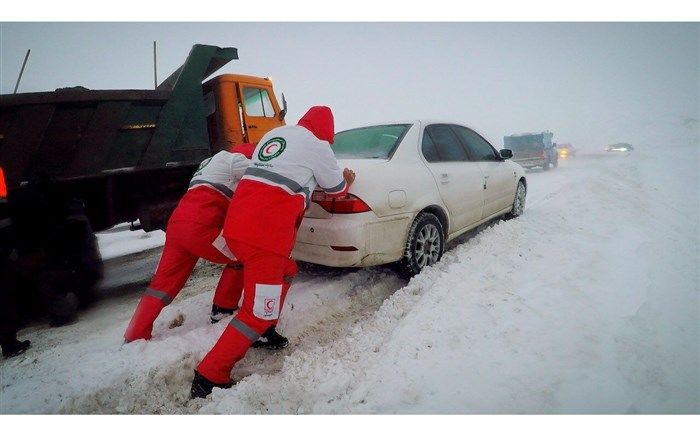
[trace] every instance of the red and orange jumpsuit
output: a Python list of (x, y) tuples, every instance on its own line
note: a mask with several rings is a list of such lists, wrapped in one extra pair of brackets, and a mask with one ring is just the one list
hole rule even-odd
[(197, 367), (197, 372), (214, 384), (227, 384), (231, 382), (230, 373), (235, 363), (243, 358), (251, 344), (279, 318), (289, 286), (289, 278), (296, 273), (296, 267), (290, 256), (305, 209), (309, 203), (311, 194), (317, 186), (332, 195), (345, 195), (348, 187), (329, 144), (333, 143), (334, 130), (333, 115), (328, 107), (317, 106), (311, 108), (296, 126), (286, 126), (275, 128), (263, 137), (254, 152), (251, 165), (246, 171), (231, 202), (225, 222), (223, 234), (228, 246), (244, 266), (244, 284), (243, 301), (240, 309), (211, 350)]
[(228, 249), (221, 234), (230, 200), (242, 176), (249, 165), (254, 145), (241, 143), (230, 151), (222, 151), (202, 163), (192, 179), (187, 192), (181, 200), (168, 221), (165, 245), (154, 276), (138, 305), (124, 336), (127, 342), (139, 339), (150, 339), (154, 322), (164, 306), (169, 305), (184, 286), (199, 258), (225, 265), (214, 295), (213, 303), (221, 308), (234, 309), (238, 306), (243, 286), (242, 268)]

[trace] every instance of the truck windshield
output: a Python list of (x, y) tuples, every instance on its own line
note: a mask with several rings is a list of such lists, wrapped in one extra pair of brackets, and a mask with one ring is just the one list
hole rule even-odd
[(334, 141), (332, 148), (337, 158), (364, 159), (388, 159), (392, 154), (411, 125), (409, 124), (392, 124), (366, 127), (348, 130), (335, 134)]

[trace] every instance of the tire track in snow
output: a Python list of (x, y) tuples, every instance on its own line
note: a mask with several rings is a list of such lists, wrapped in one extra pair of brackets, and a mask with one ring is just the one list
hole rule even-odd
[[(299, 280), (293, 285), (286, 302), (285, 313), (291, 313), (280, 320), (280, 330), (290, 338), (290, 347), (281, 351), (250, 349), (246, 356), (234, 369), (232, 376), (235, 381), (240, 381), (251, 375), (264, 375), (278, 372), (289, 354), (308, 351), (318, 347), (325, 347), (343, 337), (352, 326), (375, 312), (386, 298), (406, 283), (387, 268), (372, 268), (355, 272), (339, 274), (328, 282), (329, 272), (322, 269), (319, 275), (302, 270)], [(175, 337), (197, 335), (197, 330), (206, 330), (209, 338), (199, 342), (193, 350), (183, 350), (164, 361), (145, 366), (134, 363), (136, 367), (107, 386), (71, 399), (60, 410), (64, 413), (82, 413), (175, 414), (196, 412), (207, 400), (189, 400), (189, 388), (195, 366), (217, 338), (221, 331), (205, 325), (190, 331), (167, 333), (166, 341)], [(182, 306), (195, 299), (202, 300), (199, 293), (184, 301)], [(164, 313), (160, 319), (169, 320), (170, 316)], [(216, 324), (223, 326), (230, 318)], [(140, 346), (144, 349), (152, 345), (147, 343)], [(182, 294), (193, 294), (190, 288)], [(304, 266), (312, 271), (319, 268)], [(313, 304), (302, 307), (304, 302)]]

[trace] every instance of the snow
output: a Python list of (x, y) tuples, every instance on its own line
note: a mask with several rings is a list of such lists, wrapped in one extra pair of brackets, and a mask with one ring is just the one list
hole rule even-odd
[[(558, 169), (528, 172), (529, 187), (525, 213), (516, 220), (491, 222), (451, 243), (441, 262), (406, 283), (387, 267), (343, 271), (304, 264), (288, 295), (279, 329), (290, 338), (291, 346), (283, 351), (252, 350), (232, 371), (237, 384), (230, 390), (215, 390), (206, 400), (188, 400), (193, 368), (218, 338), (228, 319), (212, 326), (207, 317), (220, 268), (201, 262), (184, 290), (156, 321), (153, 340), (122, 345), (121, 337), (139, 297), (137, 293), (111, 296), (82, 314), (78, 324), (52, 329), (37, 324), (22, 331), (18, 337), (32, 339), (32, 347), (22, 356), (2, 361), (1, 413), (598, 413), (699, 413), (698, 276), (698, 146), (661, 153), (641, 147), (628, 155), (583, 155), (561, 161)], [(169, 330), (168, 323), (179, 315), (185, 316), (183, 325)]]
[(98, 242), (99, 249), (103, 259), (106, 260), (132, 254), (163, 246), (165, 241), (165, 233), (161, 231), (146, 232), (142, 230), (133, 231), (129, 231), (130, 223), (123, 223), (96, 234)]

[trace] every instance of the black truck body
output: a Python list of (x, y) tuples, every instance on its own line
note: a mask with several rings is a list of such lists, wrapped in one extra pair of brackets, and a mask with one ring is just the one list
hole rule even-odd
[(217, 151), (210, 143), (203, 100), (202, 81), (231, 60), (238, 58), (236, 49), (195, 44), (184, 64), (154, 90), (89, 90), (81, 87), (62, 89), (51, 92), (27, 93), (0, 96), (0, 165), (4, 170), (11, 207), (13, 197), (19, 196), (36, 179), (49, 180), (57, 197), (66, 202), (77, 199), (84, 203), (86, 214), (95, 232), (122, 222), (132, 222), (138, 219), (145, 230), (164, 229), (168, 217), (185, 191), (190, 178), (199, 163)]

